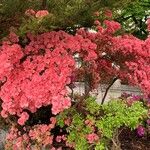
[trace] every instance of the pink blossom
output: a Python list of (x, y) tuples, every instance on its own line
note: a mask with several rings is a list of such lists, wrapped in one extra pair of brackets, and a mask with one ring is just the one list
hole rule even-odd
[(25, 15), (30, 16), (34, 16), (36, 12), (32, 9), (29, 9), (25, 11)]
[(3, 110), (1, 111), (1, 115), (3, 118), (7, 118), (8, 116), (7, 112)]
[(48, 15), (50, 13), (46, 10), (40, 10), (35, 14), (36, 18), (42, 18)]
[(62, 139), (61, 136), (57, 136), (56, 139), (57, 142), (61, 142)]
[(95, 19), (94, 23), (97, 27), (98, 26), (102, 24), (98, 21), (100, 20), (96, 20)]
[(98, 141), (99, 139), (98, 135), (94, 133), (90, 133), (92, 134), (88, 134), (87, 137), (86, 137), (89, 143), (93, 143)]
[(105, 16), (111, 18), (112, 18), (112, 11), (110, 10), (106, 10), (105, 12)]
[(150, 33), (150, 17), (147, 21), (147, 29)]
[(68, 118), (64, 120), (65, 125), (69, 126), (71, 124), (71, 120), (72, 119)]
[(27, 112), (23, 112), (18, 120), (18, 124), (22, 125), (26, 124), (25, 123), (29, 118), (29, 116)]
[(19, 42), (19, 38), (15, 33), (11, 32), (9, 35), (9, 39), (12, 43), (16, 43)]
[(97, 16), (97, 18), (100, 14), (97, 10), (95, 13), (94, 11), (94, 16)]
[(138, 136), (142, 137), (143, 136), (145, 132), (145, 128), (143, 126), (139, 125), (137, 129), (137, 132)]
[(55, 117), (51, 117), (50, 119), (51, 123), (55, 125), (57, 120), (56, 119)]

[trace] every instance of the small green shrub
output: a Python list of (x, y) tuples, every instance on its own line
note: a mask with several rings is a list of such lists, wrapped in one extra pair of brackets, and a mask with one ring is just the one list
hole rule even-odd
[[(62, 129), (62, 127), (66, 128), (67, 134), (67, 143), (68, 143), (76, 150), (88, 150), (92, 149), (99, 150), (104, 150), (107, 148), (108, 144), (118, 128), (125, 126), (128, 127), (133, 130), (134, 129), (140, 124), (147, 113), (147, 109), (144, 107), (143, 103), (138, 101), (133, 103), (130, 107), (128, 105), (125, 100), (118, 99), (116, 100), (112, 100), (106, 104), (102, 105), (98, 105), (93, 97), (89, 97), (89, 98), (83, 101), (82, 104), (75, 105), (71, 108), (61, 113), (57, 116), (57, 123)], [(69, 125), (64, 122), (69, 119), (70, 121)], [(90, 137), (91, 135), (91, 142), (88, 136)], [(94, 140), (93, 141), (94, 138), (98, 138)], [(80, 109), (80, 112), (77, 110)]]

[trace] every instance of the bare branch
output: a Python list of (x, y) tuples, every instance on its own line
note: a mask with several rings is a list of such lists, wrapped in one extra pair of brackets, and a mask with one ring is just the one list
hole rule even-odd
[(118, 78), (119, 77), (115, 77), (108, 87), (107, 87), (104, 95), (102, 99), (101, 104), (105, 103), (104, 102), (108, 92), (111, 87)]
[(46, 9), (47, 1), (48, 0), (42, 0), (42, 7), (41, 5), (42, 9)]

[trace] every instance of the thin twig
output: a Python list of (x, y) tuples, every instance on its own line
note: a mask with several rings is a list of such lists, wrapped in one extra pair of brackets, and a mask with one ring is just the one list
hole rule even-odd
[(46, 9), (47, 4), (47, 0), (42, 0), (42, 9)]
[(118, 78), (119, 77), (115, 77), (111, 83), (106, 89), (105, 93), (102, 99), (101, 104), (103, 104), (107, 95), (108, 92), (111, 87)]

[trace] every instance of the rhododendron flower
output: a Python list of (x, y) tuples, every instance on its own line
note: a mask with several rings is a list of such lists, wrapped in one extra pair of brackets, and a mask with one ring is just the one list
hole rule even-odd
[(2, 110), (1, 113), (1, 115), (3, 118), (7, 118), (8, 116), (7, 112), (4, 110)]
[(22, 108), (27, 108), (29, 105), (28, 99), (27, 98), (23, 96), (22, 98), (21, 96), (20, 105)]
[(40, 10), (35, 14), (36, 18), (42, 18), (48, 15), (50, 13), (46, 10)]
[(57, 121), (55, 117), (51, 117), (50, 119), (51, 123), (55, 125)]
[(100, 20), (96, 20), (95, 19), (94, 23), (97, 27), (98, 26), (102, 24), (98, 21)]
[(25, 123), (29, 118), (29, 116), (27, 112), (23, 112), (20, 116), (20, 118), (18, 120), (18, 124), (22, 125), (26, 124)]
[(95, 123), (93, 121), (89, 120), (85, 120), (85, 124), (89, 126), (91, 126)]
[(90, 133), (92, 134), (88, 134), (87, 137), (86, 137), (89, 143), (93, 143), (98, 141), (99, 139), (98, 135), (94, 133)]
[(100, 33), (104, 31), (105, 30), (101, 27), (103, 26), (98, 26), (96, 27), (97, 29)]
[(112, 11), (110, 10), (106, 10), (105, 12), (105, 16), (111, 18), (112, 18)]
[(120, 29), (121, 29), (121, 25), (117, 22), (113, 21), (105, 20), (104, 23), (106, 26), (107, 27), (106, 32), (110, 33), (114, 33)]
[(43, 124), (39, 125), (36, 125), (32, 128), (34, 129), (29, 131), (29, 136), (32, 140), (36, 140), (38, 143), (40, 141), (44, 146), (51, 145), (53, 141), (53, 135), (50, 134), (50, 130), (51, 130), (50, 126)]
[(145, 132), (145, 128), (143, 126), (139, 125), (137, 129), (137, 133), (140, 137), (144, 135)]
[(150, 119), (149, 119), (146, 121), (149, 126), (150, 124)]
[(19, 42), (19, 38), (15, 33), (11, 32), (9, 35), (9, 39), (12, 43), (16, 43)]
[(56, 138), (56, 142), (61, 142), (62, 138), (61, 136), (57, 136)]
[(34, 16), (36, 13), (33, 9), (29, 9), (25, 11), (25, 15), (30, 16)]
[(97, 16), (97, 18), (100, 14), (97, 10), (95, 13), (94, 11), (94, 16)]
[(150, 17), (147, 21), (147, 29), (150, 33)]
[(71, 120), (72, 119), (68, 118), (64, 120), (65, 125), (69, 126), (71, 124)]

